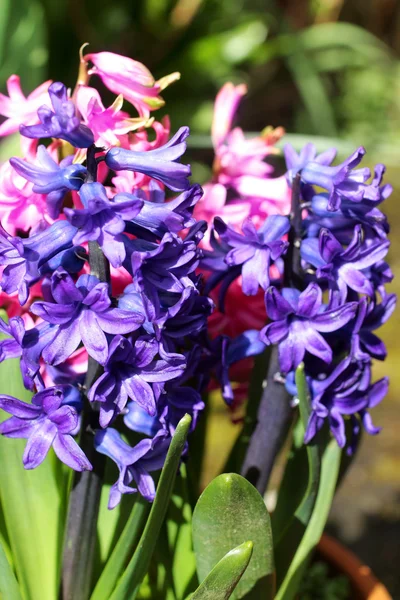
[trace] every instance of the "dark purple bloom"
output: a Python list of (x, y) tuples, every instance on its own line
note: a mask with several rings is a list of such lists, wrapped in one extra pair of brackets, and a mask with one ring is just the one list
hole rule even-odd
[(156, 358), (159, 348), (157, 341), (150, 337), (138, 337), (133, 343), (129, 340), (120, 335), (116, 335), (110, 344), (108, 357), (104, 367), (104, 373), (98, 378), (90, 389), (88, 394), (89, 400), (100, 402), (100, 423), (101, 427), (107, 427), (114, 417), (123, 410), (129, 398), (138, 404), (152, 416), (157, 414), (156, 396), (152, 386), (153, 382), (164, 383), (181, 375), (185, 369), (186, 363), (184, 357), (179, 355), (169, 362)]
[(360, 203), (355, 203), (343, 198), (339, 209), (333, 212), (328, 210), (328, 196), (325, 194), (318, 194), (313, 197), (311, 204), (311, 211), (305, 223), (308, 237), (318, 237), (319, 232), (323, 228), (329, 229), (341, 243), (348, 244), (351, 240), (356, 225), (361, 224), (366, 234), (371, 237), (377, 236), (385, 240), (390, 229), (387, 218), (376, 206), (365, 200)]
[(230, 367), (237, 362), (246, 358), (257, 355), (263, 352), (265, 348), (265, 344), (260, 338), (260, 332), (257, 330), (248, 330), (232, 339), (225, 335), (220, 336), (211, 342), (211, 359), (216, 367), (216, 376), (220, 384), (223, 398), (229, 406), (234, 400), (234, 395), (229, 374)]
[(23, 464), (26, 469), (33, 469), (43, 462), (51, 446), (60, 460), (76, 471), (91, 470), (92, 466), (81, 449), (72, 436), (77, 434), (79, 429), (79, 419), (77, 411), (71, 404), (76, 403), (78, 391), (71, 386), (59, 386), (41, 390), (32, 397), (32, 404), (28, 404), (10, 396), (0, 394), (0, 407), (13, 416), (0, 424), (0, 433), (8, 437), (17, 438), (23, 438), (28, 439), (23, 456)]
[(380, 338), (372, 332), (379, 328), (388, 320), (395, 310), (397, 298), (395, 294), (387, 294), (379, 304), (375, 299), (368, 302), (364, 297), (360, 302), (359, 309), (352, 337), (352, 355), (356, 360), (369, 361), (371, 357), (383, 361), (386, 357), (386, 349), (385, 345)]
[(109, 150), (105, 156), (105, 160), (108, 167), (116, 171), (125, 170), (139, 172), (160, 181), (173, 191), (183, 191), (189, 188), (190, 185), (188, 179), (191, 174), (190, 166), (182, 164), (176, 161), (183, 155), (186, 150), (186, 144), (185, 140), (189, 134), (189, 127), (182, 127), (178, 131), (164, 146), (150, 151), (142, 152), (116, 147)]
[(72, 241), (78, 230), (65, 221), (57, 221), (45, 230), (23, 239), (9, 235), (0, 225), (0, 265), (5, 267), (2, 275), (1, 284), (3, 291), (9, 294), (18, 291), (18, 297), (21, 305), (27, 301), (29, 294), (29, 287), (41, 278), (41, 268), (45, 266), (48, 261), (58, 255), (62, 258), (63, 251), (72, 246)]
[(62, 363), (75, 351), (82, 341), (91, 357), (101, 364), (105, 364), (108, 354), (108, 345), (106, 333), (113, 334), (128, 333), (138, 329), (143, 322), (143, 316), (137, 313), (116, 308), (112, 308), (107, 284), (99, 282), (96, 277), (89, 275), (81, 275), (75, 285), (71, 277), (66, 271), (59, 269), (53, 275), (51, 281), (51, 292), (54, 302), (37, 301), (32, 305), (31, 311), (49, 323), (54, 324), (55, 334), (53, 340), (44, 349), (42, 355), (44, 360), (50, 364), (55, 365)]
[(68, 142), (73, 146), (77, 148), (87, 148), (94, 144), (94, 137), (92, 132), (86, 125), (82, 124), (76, 113), (76, 108), (73, 102), (69, 100), (66, 87), (60, 82), (55, 82), (49, 86), (48, 92), (53, 106), (53, 111), (45, 105), (39, 108), (37, 112), (39, 118), (41, 122), (40, 124), (28, 126), (24, 125), (20, 125), (20, 132), (23, 136), (34, 139), (43, 138), (55, 138), (62, 139)]
[(359, 147), (355, 152), (342, 163), (336, 166), (330, 166), (322, 165), (318, 162), (310, 162), (305, 165), (301, 171), (301, 177), (303, 182), (321, 187), (329, 192), (328, 210), (336, 210), (340, 208), (342, 198), (355, 202), (361, 202), (364, 198), (376, 202), (380, 200), (380, 191), (378, 186), (374, 182), (366, 184), (371, 175), (370, 170), (366, 168), (354, 169), (361, 161), (365, 153), (364, 147)]
[(305, 443), (310, 442), (321, 428), (326, 420), (328, 420), (330, 428), (340, 447), (344, 447), (346, 443), (345, 424), (345, 416), (351, 416), (354, 424), (360, 419), (366, 431), (373, 435), (379, 432), (379, 429), (373, 426), (368, 410), (381, 402), (388, 390), (388, 379), (384, 378), (371, 385), (371, 369), (369, 363), (362, 363), (352, 362), (350, 357), (346, 357), (325, 379), (309, 379), (309, 385), (312, 401), (311, 406), (312, 410), (305, 436)]
[(287, 176), (290, 184), (297, 173), (301, 171), (311, 162), (321, 165), (330, 165), (335, 158), (337, 153), (336, 148), (331, 148), (322, 153), (318, 157), (316, 145), (308, 142), (301, 150), (298, 155), (291, 144), (285, 144), (284, 149), (284, 155), (287, 168)]
[(38, 376), (40, 364), (41, 353), (43, 349), (53, 338), (55, 332), (52, 325), (45, 322), (40, 323), (35, 327), (29, 330), (25, 330), (25, 326), (21, 317), (12, 317), (7, 324), (0, 318), (0, 331), (10, 337), (0, 341), (0, 362), (12, 358), (20, 358), (20, 366), (24, 384), (27, 389), (33, 389), (35, 376)]
[(277, 260), (286, 250), (289, 244), (281, 239), (290, 229), (290, 222), (288, 218), (280, 215), (272, 215), (266, 219), (262, 226), (257, 230), (250, 218), (242, 225), (242, 235), (225, 224), (221, 218), (216, 217), (214, 221), (214, 227), (225, 246), (229, 248), (224, 260), (229, 267), (241, 266), (243, 292), (247, 295), (255, 295), (258, 291), (259, 285), (265, 290), (270, 284), (269, 272), (271, 260)]
[(343, 302), (347, 295), (347, 287), (359, 293), (366, 294), (372, 297), (374, 292), (374, 287), (364, 270), (381, 261), (387, 253), (390, 244), (388, 240), (380, 240), (363, 243), (363, 235), (361, 226), (357, 225), (354, 230), (353, 237), (349, 245), (345, 249), (328, 229), (320, 230), (319, 239), (309, 238), (303, 241), (301, 245), (301, 252), (302, 258), (317, 268), (316, 277), (321, 280), (327, 280), (332, 288), (339, 288)]
[(74, 243), (78, 245), (88, 241), (97, 241), (113, 267), (117, 268), (121, 266), (126, 256), (123, 232), (125, 228), (125, 222), (137, 216), (143, 206), (143, 201), (134, 196), (119, 198), (122, 194), (115, 196), (113, 200), (108, 199), (104, 186), (99, 183), (84, 183), (81, 188), (79, 193), (84, 209), (75, 209), (65, 208), (64, 212), (72, 225), (79, 229), (74, 238)]
[(62, 160), (59, 164), (54, 161), (44, 146), (40, 145), (37, 150), (38, 165), (14, 157), (9, 160), (11, 164), (18, 174), (34, 184), (33, 189), (34, 193), (47, 194), (48, 211), (51, 218), (55, 219), (59, 216), (63, 200), (66, 193), (71, 190), (79, 190), (84, 181), (86, 173), (86, 168), (79, 164), (71, 164), (74, 156), (70, 156)]
[[(136, 197), (143, 198), (144, 202), (143, 206), (139, 214), (128, 223), (126, 230), (130, 233), (134, 234), (143, 239), (153, 240), (155, 238), (161, 239), (166, 232), (178, 233), (183, 229), (192, 226), (196, 221), (192, 216), (193, 208), (203, 194), (202, 188), (198, 185), (194, 185), (173, 200), (165, 201), (165, 194), (155, 181), (150, 181), (149, 187), (150, 201), (148, 201), (145, 193), (139, 190)], [(134, 198), (133, 194), (121, 193), (115, 196), (114, 200), (124, 201)]]
[(274, 344), (279, 344), (279, 359), (282, 372), (287, 373), (297, 367), (303, 359), (306, 351), (328, 363), (332, 362), (332, 349), (321, 334), (339, 330), (356, 314), (358, 303), (352, 302), (331, 309), (322, 305), (322, 292), (317, 284), (312, 283), (302, 292), (289, 288), (284, 288), (281, 295), (273, 286), (266, 291), (266, 308), (268, 317), (274, 321), (261, 330), (260, 337), (267, 345)]
[(190, 275), (198, 266), (200, 253), (197, 248), (196, 243), (190, 240), (183, 240), (175, 234), (166, 233), (158, 244), (137, 240), (127, 240), (127, 251), (130, 255), (132, 276), (137, 278), (139, 289), (150, 297), (154, 294), (153, 290), (160, 290), (181, 293), (185, 287), (194, 285)]
[[(138, 491), (147, 501), (153, 501), (155, 494), (155, 488), (154, 481), (148, 473), (162, 468), (169, 446), (171, 438), (165, 431), (159, 430), (153, 439), (144, 439), (132, 448), (123, 441), (117, 430), (109, 427), (105, 430), (98, 430), (95, 435), (95, 446), (96, 450), (112, 459), (118, 467), (120, 472), (117, 482), (111, 487), (108, 506), (111, 510), (118, 505), (123, 494), (127, 493), (132, 494)], [(138, 488), (129, 486), (134, 481)]]

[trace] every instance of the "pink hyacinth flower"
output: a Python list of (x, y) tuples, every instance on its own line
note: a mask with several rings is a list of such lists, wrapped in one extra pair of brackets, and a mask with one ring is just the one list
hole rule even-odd
[(33, 184), (28, 182), (15, 171), (9, 162), (5, 162), (0, 169), (0, 217), (2, 224), (11, 235), (16, 235), (18, 229), (27, 232), (44, 220), (51, 222), (47, 212), (46, 196), (32, 192)]
[(100, 76), (105, 86), (111, 91), (118, 95), (120, 94), (134, 106), (138, 111), (141, 117), (148, 118), (151, 110), (156, 110), (164, 105), (164, 101), (159, 94), (169, 83), (179, 78), (179, 74), (173, 74), (157, 82), (149, 71), (142, 63), (121, 55), (109, 52), (85, 54), (84, 60), (92, 62), (93, 67), (88, 71), (89, 75), (95, 74)]
[(241, 100), (247, 93), (247, 88), (245, 84), (241, 84), (235, 87), (232, 83), (228, 82), (220, 90), (216, 98), (214, 108), (214, 114), (211, 131), (211, 135), (214, 149), (217, 149), (224, 141), (232, 126), (233, 119), (236, 113)]
[(94, 135), (96, 145), (106, 147), (120, 145), (120, 137), (134, 130), (144, 126), (148, 123), (148, 119), (136, 118), (130, 118), (128, 113), (122, 111), (123, 98), (120, 94), (109, 108), (104, 108), (99, 92), (95, 89), (91, 87), (82, 85), (78, 87), (76, 98), (76, 104), (85, 124), (90, 128)]
[(51, 106), (49, 96), (47, 92), (49, 86), (52, 82), (51, 80), (47, 81), (42, 84), (26, 97), (21, 90), (20, 79), (18, 75), (13, 75), (7, 79), (7, 88), (9, 97), (0, 93), (0, 115), (8, 117), (0, 126), (0, 136), (6, 136), (18, 131), (21, 124), (30, 125), (38, 122), (37, 109), (43, 105)]

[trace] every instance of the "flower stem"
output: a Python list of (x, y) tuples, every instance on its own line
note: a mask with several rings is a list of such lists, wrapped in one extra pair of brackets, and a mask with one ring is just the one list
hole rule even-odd
[[(249, 480), (263, 496), (267, 488), (276, 457), (280, 450), (286, 438), (293, 419), (294, 410), (290, 402), (290, 397), (280, 376), (278, 346), (274, 346), (271, 351), (267, 374), (263, 384), (263, 391), (258, 405), (256, 423), (248, 445), (246, 454), (241, 469), (241, 474)], [(303, 280), (301, 266), (300, 245), (302, 233), (302, 212), (300, 202), (300, 175), (296, 175), (292, 182), (291, 227), (289, 233), (289, 246), (285, 259), (284, 286), (303, 288)], [(259, 399), (250, 397), (249, 402), (248, 412), (254, 411), (253, 403)]]
[[(98, 426), (98, 411), (85, 397), (84, 408), (82, 416), (82, 429), (80, 445), (93, 466), (93, 470), (80, 473), (75, 473), (70, 494), (67, 520), (65, 532), (62, 571), (62, 583), (61, 596), (62, 600), (85, 600), (89, 599), (97, 535), (97, 522), (105, 465), (105, 456), (95, 451), (93, 443), (93, 432)], [(101, 282), (110, 282), (110, 267), (97, 242), (89, 242), (89, 261), (91, 274), (97, 276)], [(89, 356), (88, 367), (84, 387), (88, 389), (102, 372), (102, 366)]]

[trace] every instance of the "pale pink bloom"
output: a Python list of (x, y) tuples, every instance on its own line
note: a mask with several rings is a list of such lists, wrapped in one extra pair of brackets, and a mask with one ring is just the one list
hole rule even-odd
[(220, 90), (216, 98), (214, 108), (214, 114), (211, 131), (212, 142), (215, 149), (222, 144), (232, 127), (232, 123), (238, 107), (243, 96), (247, 94), (247, 88), (245, 84), (241, 84), (236, 86), (228, 81)]
[(120, 145), (120, 137), (132, 131), (148, 124), (148, 120), (140, 118), (130, 118), (128, 113), (121, 110), (123, 103), (123, 98), (120, 94), (109, 108), (104, 108), (99, 92), (91, 87), (82, 85), (78, 87), (76, 97), (76, 104), (85, 124), (92, 130), (95, 138), (95, 143), (99, 146), (105, 146), (106, 148), (111, 146)]
[(46, 196), (32, 192), (33, 184), (28, 182), (13, 169), (9, 162), (5, 162), (0, 168), (0, 219), (4, 227), (11, 235), (15, 235), (17, 230), (28, 231), (44, 220), (51, 222), (47, 214)]
[(250, 214), (256, 213), (265, 216), (276, 214), (286, 215), (290, 212), (291, 198), (291, 190), (288, 184), (285, 176), (274, 178), (261, 178), (249, 175), (244, 175), (236, 180), (236, 189), (242, 196), (251, 198), (253, 208)]
[(159, 108), (164, 105), (164, 101), (159, 94), (169, 83), (179, 78), (179, 74), (173, 74), (157, 82), (147, 68), (141, 63), (130, 58), (109, 52), (94, 53), (88, 54), (83, 59), (92, 62), (93, 67), (88, 71), (89, 75), (95, 74), (100, 76), (105, 86), (110, 90), (118, 95), (120, 94), (134, 106), (138, 111), (140, 116), (148, 118), (151, 111)]
[(0, 115), (7, 117), (7, 120), (0, 125), (0, 136), (6, 136), (18, 131), (21, 124), (30, 125), (39, 122), (37, 115), (38, 108), (45, 104), (51, 106), (49, 96), (47, 92), (49, 86), (52, 82), (51, 80), (47, 81), (42, 84), (26, 97), (24, 95), (21, 89), (19, 76), (13, 74), (7, 81), (8, 97), (0, 93)]

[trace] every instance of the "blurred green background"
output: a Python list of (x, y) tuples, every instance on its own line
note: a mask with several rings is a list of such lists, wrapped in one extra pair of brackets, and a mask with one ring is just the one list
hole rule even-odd
[[(343, 156), (360, 144), (367, 146), (368, 166), (384, 161), (388, 167), (387, 179), (396, 189), (385, 207), (392, 225), (392, 248), (389, 259), (393, 270), (400, 276), (400, 2), (395, 0), (20, 0), (0, 0), (0, 87), (11, 73), (19, 74), (26, 94), (47, 78), (63, 80), (70, 87), (76, 80), (79, 46), (88, 41), (90, 52), (109, 50), (129, 56), (146, 64), (157, 78), (179, 69), (183, 78), (163, 93), (168, 106), (159, 113), (171, 114), (173, 130), (186, 123), (192, 128), (191, 155), (195, 176), (202, 182), (207, 178), (212, 157), (209, 136), (214, 96), (225, 81), (247, 82), (249, 92), (239, 111), (238, 122), (247, 131), (260, 131), (265, 125), (284, 126), (291, 141), (299, 148), (305, 141), (314, 140), (321, 149), (334, 144)], [(361, 452), (340, 491), (332, 511), (330, 529), (372, 566), (389, 587), (394, 597), (400, 597), (398, 566), (400, 558), (400, 447), (398, 434), (400, 385), (398, 338), (400, 331), (396, 314), (381, 333), (388, 345), (389, 358), (375, 369), (377, 377), (389, 373), (392, 382), (389, 397), (374, 412), (375, 422), (384, 428), (380, 436), (363, 440)], [(230, 423), (224, 407), (217, 403), (209, 432), (208, 476), (218, 471), (238, 430)], [(7, 157), (8, 148), (3, 143), (0, 154), (3, 160)], [(391, 285), (392, 291), (400, 287), (398, 282)]]

